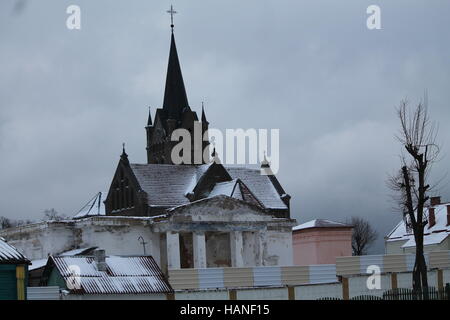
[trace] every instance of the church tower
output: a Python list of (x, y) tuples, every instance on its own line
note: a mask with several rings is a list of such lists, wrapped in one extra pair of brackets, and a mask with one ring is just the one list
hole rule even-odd
[(203, 151), (206, 150), (204, 154), (209, 154), (208, 148), (209, 142), (201, 140), (203, 136), (208, 129), (208, 122), (203, 108), (200, 122), (196, 112), (191, 110), (188, 101), (177, 51), (173, 29), (173, 14), (176, 13), (172, 8), (169, 12), (172, 18), (171, 31), (171, 40), (163, 104), (162, 108), (157, 108), (153, 122), (150, 109), (146, 128), (147, 140), (147, 162), (150, 164), (173, 164), (171, 155), (173, 147), (179, 143), (179, 141), (171, 141), (172, 132), (177, 129), (185, 129), (191, 134), (191, 162), (182, 164), (203, 164), (209, 162), (203, 160)]

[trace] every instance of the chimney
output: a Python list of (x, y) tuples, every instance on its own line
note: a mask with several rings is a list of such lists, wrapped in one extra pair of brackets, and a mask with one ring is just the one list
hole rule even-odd
[(434, 226), (436, 222), (435, 219), (435, 208), (430, 207), (429, 209), (428, 207), (428, 228), (430, 228)]
[(450, 224), (450, 205), (447, 205), (447, 226), (449, 226)]
[(105, 250), (99, 249), (98, 249), (94, 251), (94, 259), (98, 271), (106, 271), (107, 267), (105, 260), (106, 256), (105, 254)]
[(439, 196), (435, 197), (431, 197), (430, 200), (430, 205), (433, 206), (439, 205), (441, 202), (441, 197)]

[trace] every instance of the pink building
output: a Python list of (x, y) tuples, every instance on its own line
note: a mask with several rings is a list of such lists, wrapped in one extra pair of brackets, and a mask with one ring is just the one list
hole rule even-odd
[(352, 256), (352, 250), (351, 242), (352, 238), (352, 226), (341, 223), (328, 220), (316, 219), (297, 226), (293, 228), (293, 259), (295, 265), (328, 264), (336, 264), (336, 257), (343, 256)]

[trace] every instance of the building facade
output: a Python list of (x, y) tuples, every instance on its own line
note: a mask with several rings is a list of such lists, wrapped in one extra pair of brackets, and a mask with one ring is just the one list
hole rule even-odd
[[(450, 202), (441, 202), (441, 197), (431, 197), (429, 206), (424, 209), (424, 216), (427, 220), (427, 223), (424, 229), (424, 252), (428, 252), (446, 250), (450, 250)], [(390, 254), (415, 253), (415, 242), (413, 232), (408, 226), (407, 221), (403, 220), (385, 237), (385, 248), (386, 254)]]
[(293, 228), (293, 257), (295, 265), (334, 264), (337, 257), (348, 256), (352, 256), (352, 226), (341, 223), (328, 220), (316, 219), (297, 226)]
[(43, 259), (72, 249), (94, 247), (105, 249), (110, 255), (128, 255), (151, 254), (162, 270), (185, 268), (236, 267), (292, 265), (292, 234), (291, 229), (295, 222), (290, 216), (289, 196), (271, 171), (267, 160), (263, 161), (260, 168), (223, 165), (214, 150), (211, 159), (202, 156), (209, 153), (209, 141), (203, 141), (199, 144), (191, 140), (191, 162), (174, 163), (171, 155), (175, 143), (172, 139), (172, 134), (176, 128), (192, 132), (197, 128), (207, 137), (208, 122), (203, 107), (201, 118), (189, 107), (172, 27), (170, 50), (163, 106), (157, 110), (153, 121), (150, 113), (146, 125), (147, 143), (147, 163), (141, 164), (131, 162), (124, 147), (107, 193), (100, 193), (71, 220), (63, 221), (49, 221), (0, 231), (6, 237), (34, 260)]

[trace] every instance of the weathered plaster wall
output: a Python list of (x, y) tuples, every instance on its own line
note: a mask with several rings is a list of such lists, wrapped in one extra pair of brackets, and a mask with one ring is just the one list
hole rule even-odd
[(145, 253), (142, 244), (138, 240), (139, 236), (143, 237), (146, 243), (146, 254), (155, 254), (154, 258), (158, 264), (159, 254), (156, 254), (154, 245), (152, 247), (153, 234), (149, 225), (142, 221), (119, 219), (112, 217), (108, 219), (89, 219), (66, 222), (45, 222), (12, 229), (2, 230), (0, 234), (5, 237), (8, 241), (27, 256), (31, 260), (45, 259), (50, 255), (54, 255), (77, 248), (82, 248), (95, 246), (103, 248), (110, 255), (141, 255)]
[[(145, 254), (152, 255), (162, 269), (192, 268), (196, 262), (199, 267), (213, 267), (277, 265), (292, 265), (292, 239), (291, 230), (294, 220), (286, 219), (275, 219), (258, 208), (235, 199), (219, 197), (199, 202), (193, 205), (177, 209), (168, 217), (126, 217), (106, 216), (56, 222), (48, 222), (7, 230), (1, 230), (0, 235), (2, 235), (32, 260), (44, 259), (49, 255), (56, 255), (75, 248), (98, 247), (106, 250), (107, 255), (144, 255), (144, 249), (141, 238), (145, 241)], [(197, 260), (194, 256), (193, 233), (196, 235)], [(202, 252), (203, 257), (198, 256)]]
[(290, 229), (284, 228), (269, 228), (263, 236), (262, 242), (263, 246), (263, 265), (268, 266), (288, 266), (293, 265), (292, 233)]
[(193, 245), (193, 237), (192, 233), (180, 233), (180, 248), (181, 264), (181, 268), (193, 268), (194, 266)]
[(152, 233), (149, 226), (137, 225), (116, 225), (84, 223), (77, 226), (75, 231), (82, 232), (75, 245), (81, 248), (95, 246), (103, 248), (108, 255), (144, 255), (144, 250), (143, 246), (138, 238), (142, 237), (146, 243), (145, 254), (152, 254), (152, 248), (151, 244), (152, 240)]
[(30, 260), (43, 259), (48, 257), (48, 255), (54, 254), (69, 250), (73, 248), (74, 239), (74, 235), (72, 227), (69, 223), (57, 222), (59, 223), (53, 223), (41, 222), (43, 223), (34, 224), (11, 229), (1, 230), (0, 236), (6, 238), (9, 243), (14, 246)]
[(231, 267), (231, 258), (230, 237), (229, 233), (208, 232), (204, 235), (206, 235), (206, 255), (207, 267)]
[(260, 245), (259, 240), (259, 232), (242, 232), (243, 244), (243, 248), (242, 253), (243, 257), (243, 265), (247, 267), (248, 266), (258, 266), (262, 264), (262, 254)]

